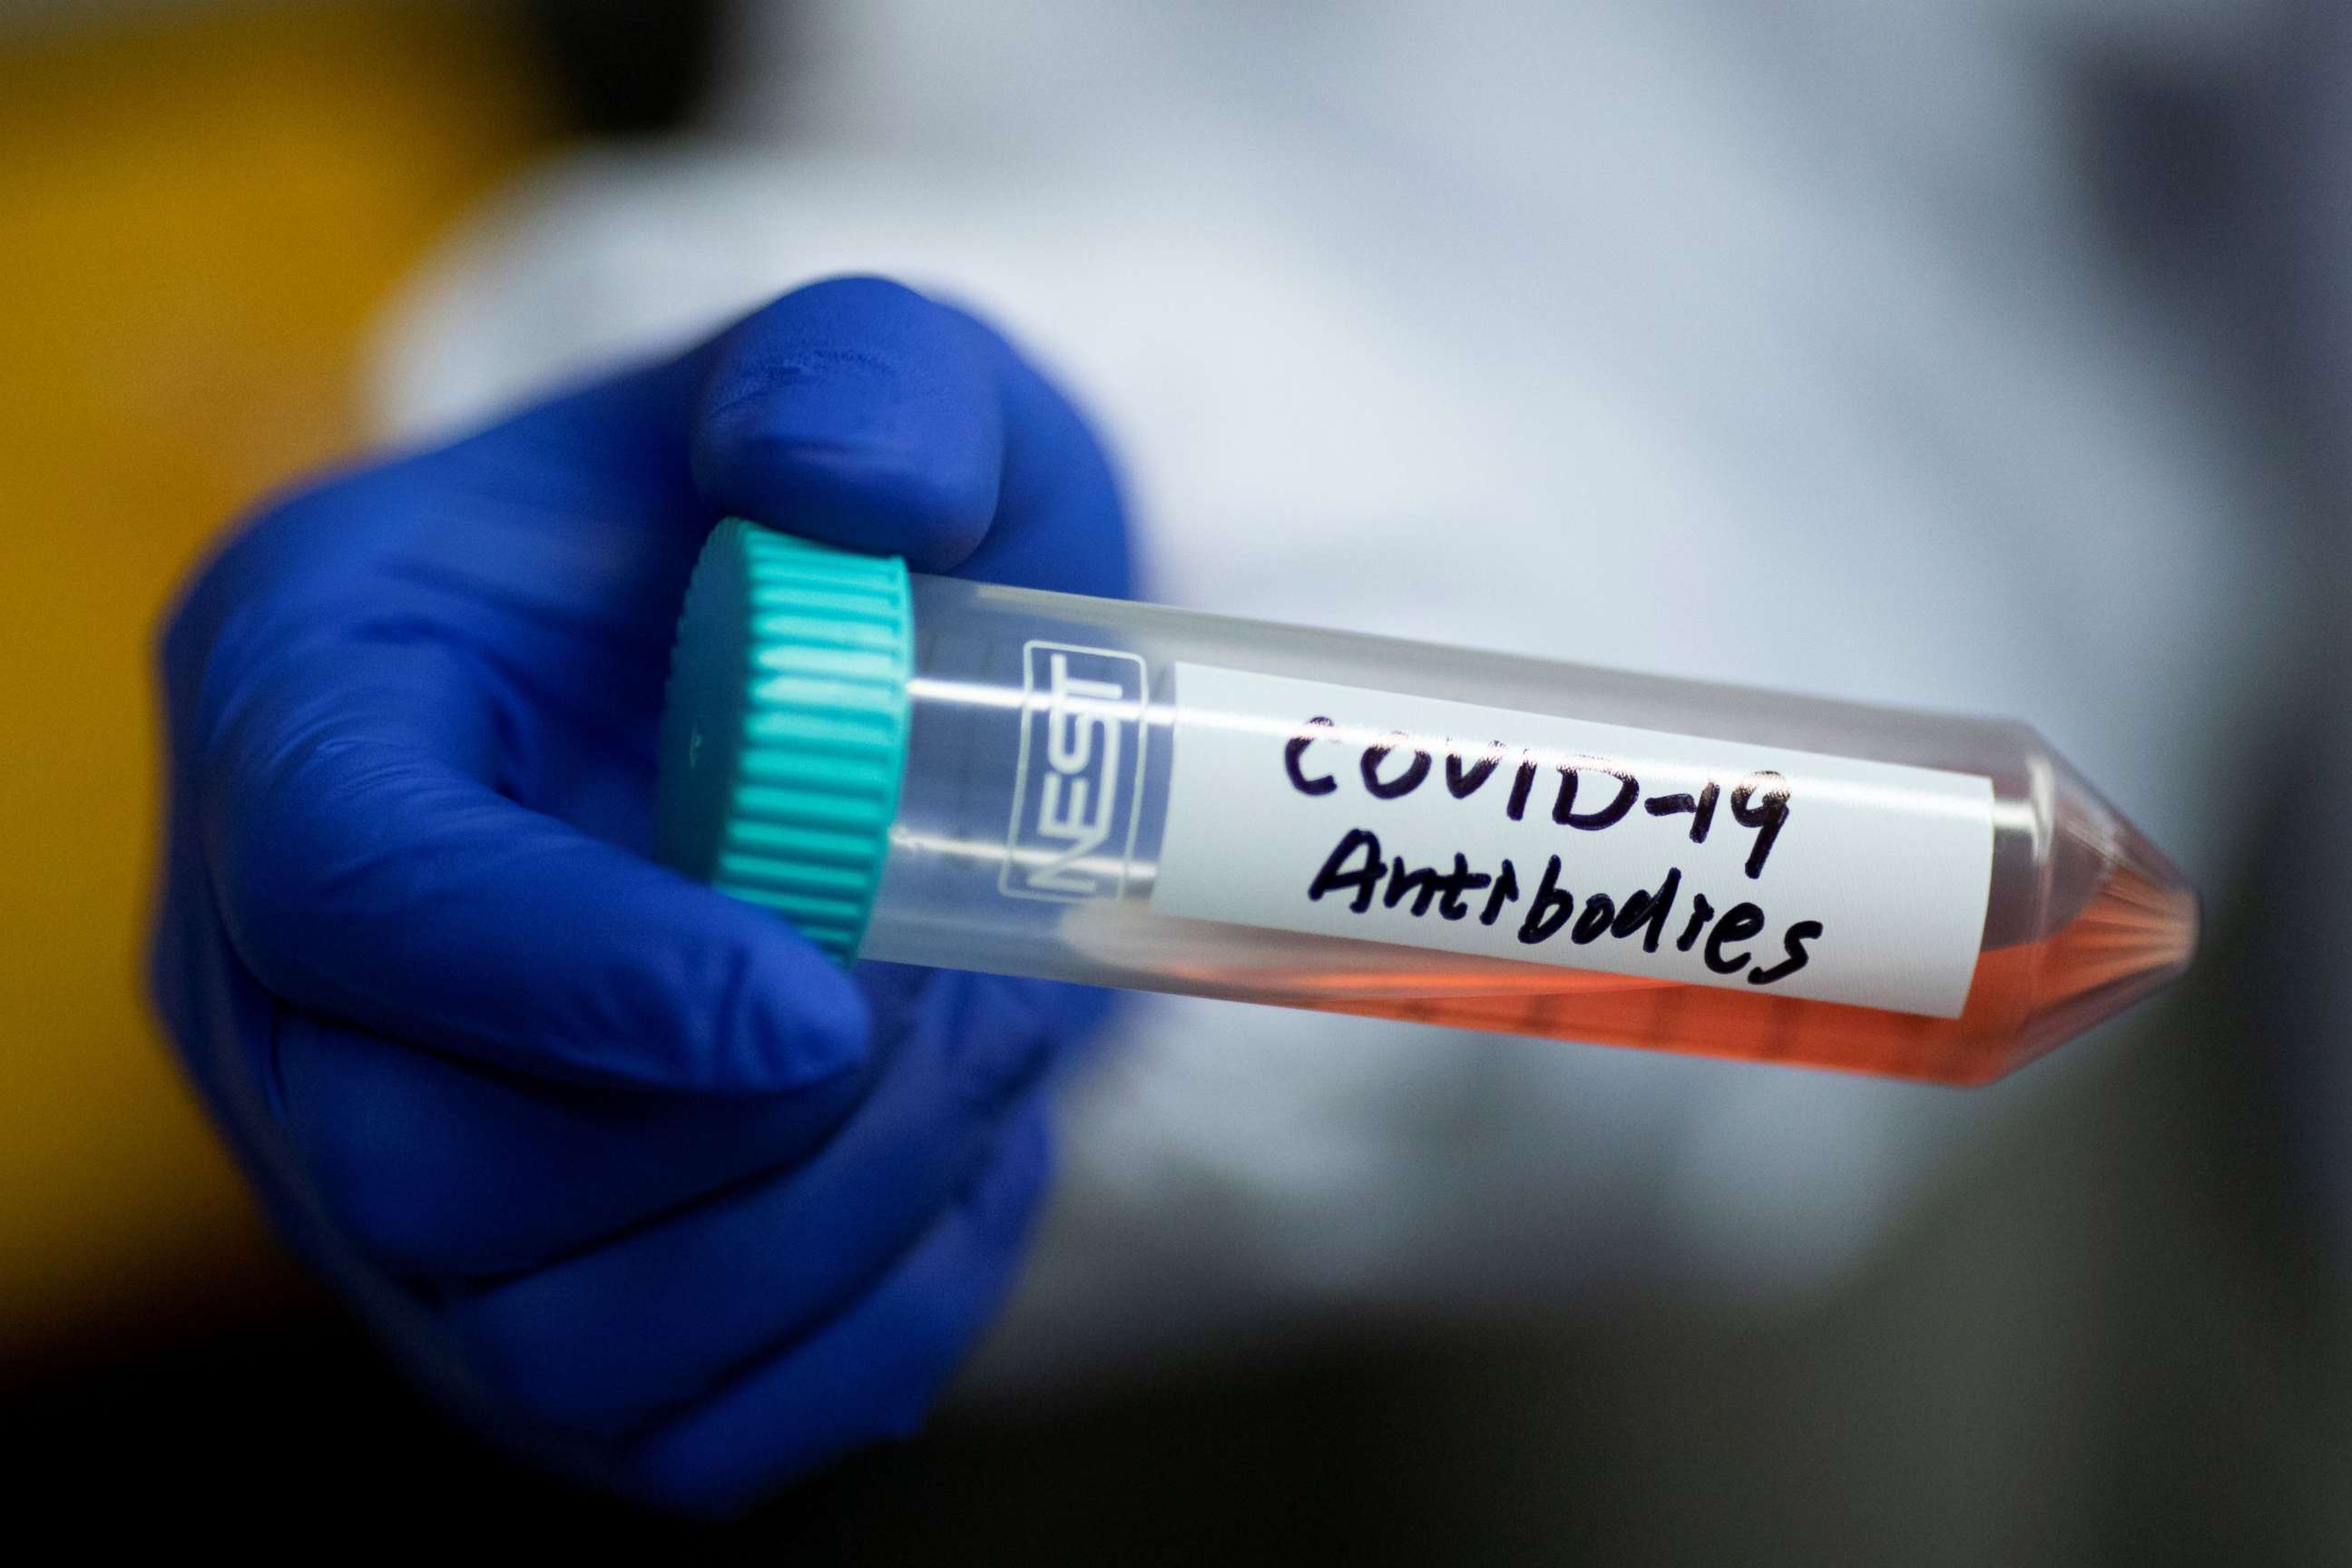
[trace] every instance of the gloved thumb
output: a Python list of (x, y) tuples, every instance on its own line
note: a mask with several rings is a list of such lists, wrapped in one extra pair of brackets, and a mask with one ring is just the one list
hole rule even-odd
[(718, 344), (691, 433), (691, 471), (709, 508), (844, 547), (904, 556), (919, 570), (946, 571), (962, 563), (981, 544), (996, 512), (1005, 446), (1001, 341), (971, 318), (891, 281), (848, 277), (795, 290), (739, 323)]

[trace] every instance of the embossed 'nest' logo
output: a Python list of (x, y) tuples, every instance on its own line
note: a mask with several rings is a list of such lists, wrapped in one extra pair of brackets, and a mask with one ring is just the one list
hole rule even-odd
[(1024, 698), (1018, 765), (1000, 889), (1009, 896), (1073, 900), (1116, 895), (1125, 888), (1136, 829), (1144, 747), (1145, 664), (1132, 653), (1033, 640), (1024, 645)]

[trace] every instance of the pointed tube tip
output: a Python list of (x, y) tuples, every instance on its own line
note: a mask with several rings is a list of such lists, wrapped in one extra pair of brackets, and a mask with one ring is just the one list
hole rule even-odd
[(2058, 878), (2074, 884), (2063, 905), (2073, 912), (2043, 941), (2013, 1067), (2128, 1009), (2184, 973), (2193, 962), (2204, 925), (2201, 899), (2180, 869), (2129, 821), (2094, 798), (2062, 816)]

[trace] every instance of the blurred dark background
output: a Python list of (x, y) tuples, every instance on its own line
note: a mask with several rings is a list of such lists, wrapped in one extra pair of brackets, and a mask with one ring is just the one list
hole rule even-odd
[[(2134, 1043), (1963, 1151), (1860, 1277), (1827, 1299), (1772, 1306), (1646, 1295), (1461, 1330), (1339, 1331), (1302, 1348), (1190, 1357), (1087, 1395), (948, 1412), (920, 1441), (850, 1463), (730, 1531), (800, 1560), (1546, 1562), (2352, 1563), (2352, 1319), (2344, 1250), (2341, 847), (2314, 850), (2311, 805), (2336, 805), (2345, 743), (2334, 681), (2272, 692), (2266, 776), (2286, 780), (2252, 863), (2274, 869), (2214, 899), (2209, 955)], [(514, 0), (509, 4), (18, 4), (0, 3), (0, 620), (9, 751), (0, 760), (5, 1072), (0, 1103), (0, 1415), (18, 1515), (110, 1506), (257, 1532), (388, 1520), (441, 1531), (495, 1511), (564, 1540), (712, 1532), (633, 1515), (541, 1481), (478, 1449), (426, 1409), (275, 1246), (170, 1068), (135, 988), (154, 776), (143, 638), (171, 584), (208, 534), (259, 489), (363, 438), (359, 368), (376, 313), (466, 210), (517, 171), (582, 138), (654, 139), (697, 113), (725, 37), (718, 4)], [(2269, 45), (2231, 73), (2182, 79), (2126, 53), (2084, 59), (2082, 150), (2106, 167), (2119, 249), (2169, 278), (2189, 313), (2238, 342), (2295, 504), (2290, 548), (2323, 607), (2340, 602), (2352, 421), (2352, 144), (2326, 14), (2288, 9)], [(2332, 614), (2248, 631), (2294, 640), (2294, 667), (2344, 668)]]

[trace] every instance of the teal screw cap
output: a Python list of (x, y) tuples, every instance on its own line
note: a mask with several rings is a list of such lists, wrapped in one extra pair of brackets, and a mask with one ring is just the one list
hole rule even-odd
[(845, 965), (855, 958), (867, 924), (898, 805), (908, 745), (913, 620), (907, 569), (902, 560), (850, 553), (730, 519), (715, 528), (692, 573), (674, 647), (661, 739), (658, 796), (661, 856), (672, 867), (735, 897), (772, 909)]

